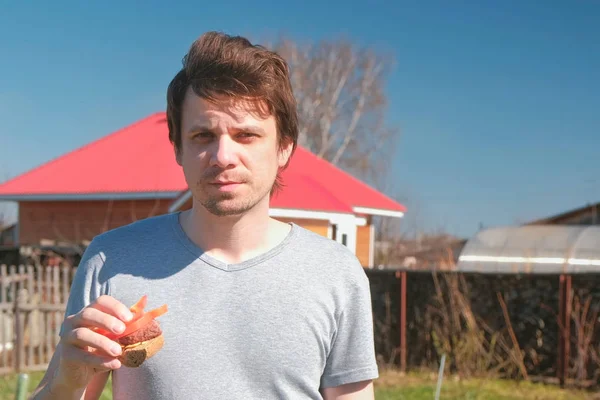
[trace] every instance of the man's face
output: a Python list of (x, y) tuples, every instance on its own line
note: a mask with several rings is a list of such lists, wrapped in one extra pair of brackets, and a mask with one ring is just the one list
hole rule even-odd
[(267, 118), (257, 113), (255, 104), (240, 102), (225, 102), (213, 104), (199, 97), (190, 89), (187, 94), (183, 105), (181, 127), (181, 151), (177, 156), (178, 163), (182, 166), (187, 183), (196, 201), (214, 215), (221, 216), (240, 215), (262, 202), (269, 202), (269, 195), (275, 181), (279, 168), (285, 165), (292, 149), (291, 143), (280, 150), (277, 139), (277, 131), (275, 119), (271, 115)]

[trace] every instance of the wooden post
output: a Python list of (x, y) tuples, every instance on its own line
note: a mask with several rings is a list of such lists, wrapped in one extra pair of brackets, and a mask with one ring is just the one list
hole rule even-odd
[(401, 279), (400, 284), (400, 313), (399, 317), (400, 333), (400, 368), (402, 372), (406, 372), (407, 367), (407, 363), (406, 330), (406, 319), (407, 297), (407, 271), (396, 271), (396, 278)]
[(398, 321), (400, 325), (400, 369), (402, 372), (406, 372), (406, 271), (396, 271), (396, 279), (400, 279), (400, 315), (398, 315)]
[(559, 343), (558, 366), (557, 371), (559, 382), (561, 387), (564, 387), (568, 374), (570, 355), (570, 347), (571, 303), (570, 298), (572, 279), (570, 274), (561, 274), (559, 280), (559, 333)]

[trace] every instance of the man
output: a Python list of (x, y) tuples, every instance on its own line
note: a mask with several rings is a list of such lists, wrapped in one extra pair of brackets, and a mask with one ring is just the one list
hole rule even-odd
[[(279, 174), (288, 164), (296, 146), (298, 133), (296, 107), (286, 63), (280, 56), (242, 38), (211, 32), (195, 41), (184, 59), (182, 70), (172, 79), (167, 96), (168, 128), (176, 159), (194, 196), (192, 209), (150, 218), (98, 235), (90, 244), (76, 272), (61, 333), (61, 339), (44, 378), (36, 392), (35, 399), (97, 399), (111, 374), (114, 399), (374, 399), (372, 380), (378, 376), (374, 348), (369, 283), (359, 261), (345, 246), (292, 224), (283, 223), (269, 217), (269, 202), (273, 192), (282, 189)], [(149, 307), (167, 304), (170, 310), (159, 318), (165, 341), (163, 349), (136, 369), (122, 366), (118, 359), (121, 347), (92, 328), (120, 332), (131, 315), (127, 308), (146, 293)]]

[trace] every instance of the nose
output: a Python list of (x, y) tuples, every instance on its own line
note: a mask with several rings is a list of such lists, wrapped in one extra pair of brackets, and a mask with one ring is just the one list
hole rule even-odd
[(211, 165), (214, 165), (224, 169), (232, 166), (236, 164), (238, 159), (237, 154), (236, 143), (227, 135), (221, 135), (215, 142), (215, 147), (212, 153), (211, 160)]

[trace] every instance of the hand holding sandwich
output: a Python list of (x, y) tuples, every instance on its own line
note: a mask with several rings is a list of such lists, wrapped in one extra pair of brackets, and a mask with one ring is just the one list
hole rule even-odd
[(85, 388), (97, 373), (120, 368), (123, 365), (130, 367), (137, 367), (161, 349), (164, 342), (160, 327), (155, 319), (167, 311), (166, 305), (146, 312), (147, 296), (142, 296), (138, 302), (129, 308), (111, 296), (102, 296), (77, 314), (69, 316), (65, 319), (64, 332), (60, 342), (60, 364), (55, 373), (54, 379), (56, 385), (71, 389)]

